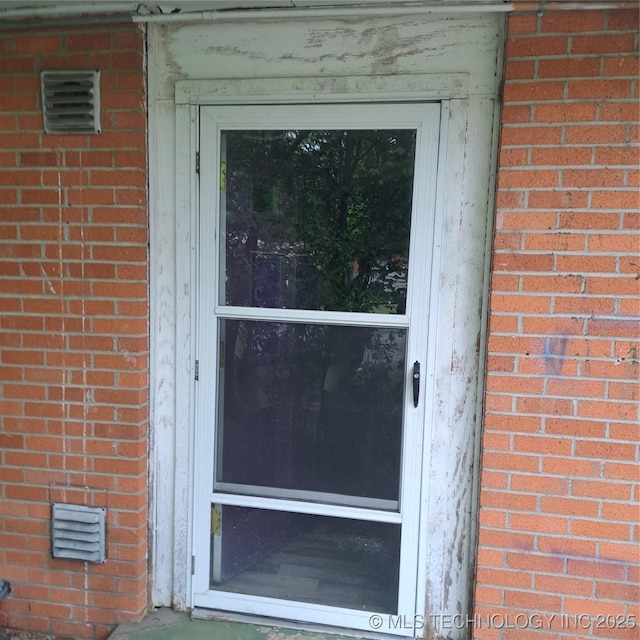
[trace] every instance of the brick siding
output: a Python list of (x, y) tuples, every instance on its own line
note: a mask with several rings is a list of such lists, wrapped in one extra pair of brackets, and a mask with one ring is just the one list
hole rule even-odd
[(491, 297), (475, 618), (477, 639), (637, 638), (640, 621), (638, 560), (640, 508), (638, 403), (639, 391), (640, 279), (638, 108), (638, 13), (633, 11), (514, 14), (508, 20)]
[[(149, 378), (148, 371), (148, 291), (146, 131), (146, 104), (143, 31), (131, 25), (23, 30), (0, 33), (0, 576), (10, 581), (14, 594), (0, 605), (0, 625), (78, 637), (103, 638), (118, 621), (141, 617), (147, 604), (147, 446)], [(102, 133), (98, 135), (46, 135), (43, 131), (40, 89), (41, 69), (97, 69), (101, 70)], [(52, 559), (50, 549), (50, 504), (57, 501), (108, 508), (107, 561), (104, 565)]]

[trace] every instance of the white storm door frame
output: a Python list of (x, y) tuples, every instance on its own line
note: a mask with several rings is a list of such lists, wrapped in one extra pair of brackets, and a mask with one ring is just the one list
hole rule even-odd
[[(432, 278), (434, 234), (440, 212), (436, 208), (442, 104), (437, 102), (389, 103), (383, 104), (316, 104), (200, 107), (200, 186), (196, 279), (197, 303), (195, 359), (199, 362), (198, 380), (195, 384), (195, 418), (192, 537), (193, 573), (191, 588), (191, 605), (363, 630), (412, 636), (416, 630), (408, 621), (414, 621), (422, 612), (422, 606), (417, 600), (426, 573), (419, 565), (420, 529), (423, 480), (428, 474), (430, 427), (424, 417), (432, 415), (433, 356), (428, 351)], [(256, 318), (271, 320), (328, 321), (357, 326), (371, 325), (409, 328), (405, 378), (405, 409), (400, 506), (397, 512), (265, 497), (250, 497), (212, 492), (214, 456), (214, 430), (209, 427), (216, 412), (217, 341), (215, 328), (218, 310), (217, 289), (210, 284), (219, 280), (218, 235), (220, 176), (219, 166), (221, 129), (279, 128), (415, 129), (417, 133), (407, 312), (405, 316), (383, 316), (326, 312), (278, 310), (256, 312)], [(382, 614), (372, 630), (372, 612), (353, 610), (209, 590), (210, 542), (210, 506), (213, 501), (218, 503), (403, 524), (402, 534), (398, 617)], [(421, 361), (423, 372), (418, 409), (413, 407), (410, 367), (415, 359)], [(242, 315), (252, 316), (251, 312), (243, 309)]]

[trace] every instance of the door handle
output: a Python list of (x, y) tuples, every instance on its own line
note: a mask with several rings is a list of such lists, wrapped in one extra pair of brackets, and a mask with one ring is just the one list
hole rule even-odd
[(415, 361), (413, 367), (413, 373), (412, 377), (413, 387), (413, 399), (414, 407), (418, 406), (420, 387), (420, 363), (417, 361)]

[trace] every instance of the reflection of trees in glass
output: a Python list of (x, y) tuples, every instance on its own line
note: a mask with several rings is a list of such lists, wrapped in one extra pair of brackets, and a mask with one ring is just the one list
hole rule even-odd
[(226, 226), (227, 248), (226, 303), (255, 306), (374, 312), (403, 312), (407, 272), (415, 142), (415, 132), (410, 130), (352, 131), (323, 131), (227, 132), (227, 159)]

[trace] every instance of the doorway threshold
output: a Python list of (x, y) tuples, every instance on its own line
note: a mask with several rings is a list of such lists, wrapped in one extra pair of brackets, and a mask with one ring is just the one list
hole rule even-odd
[(191, 613), (177, 612), (167, 608), (161, 608), (150, 611), (139, 623), (123, 623), (118, 626), (108, 640), (383, 640), (398, 639), (394, 636), (375, 634), (323, 627), (318, 625), (297, 625), (290, 621), (280, 624), (272, 619), (238, 615), (204, 609), (194, 609)]

